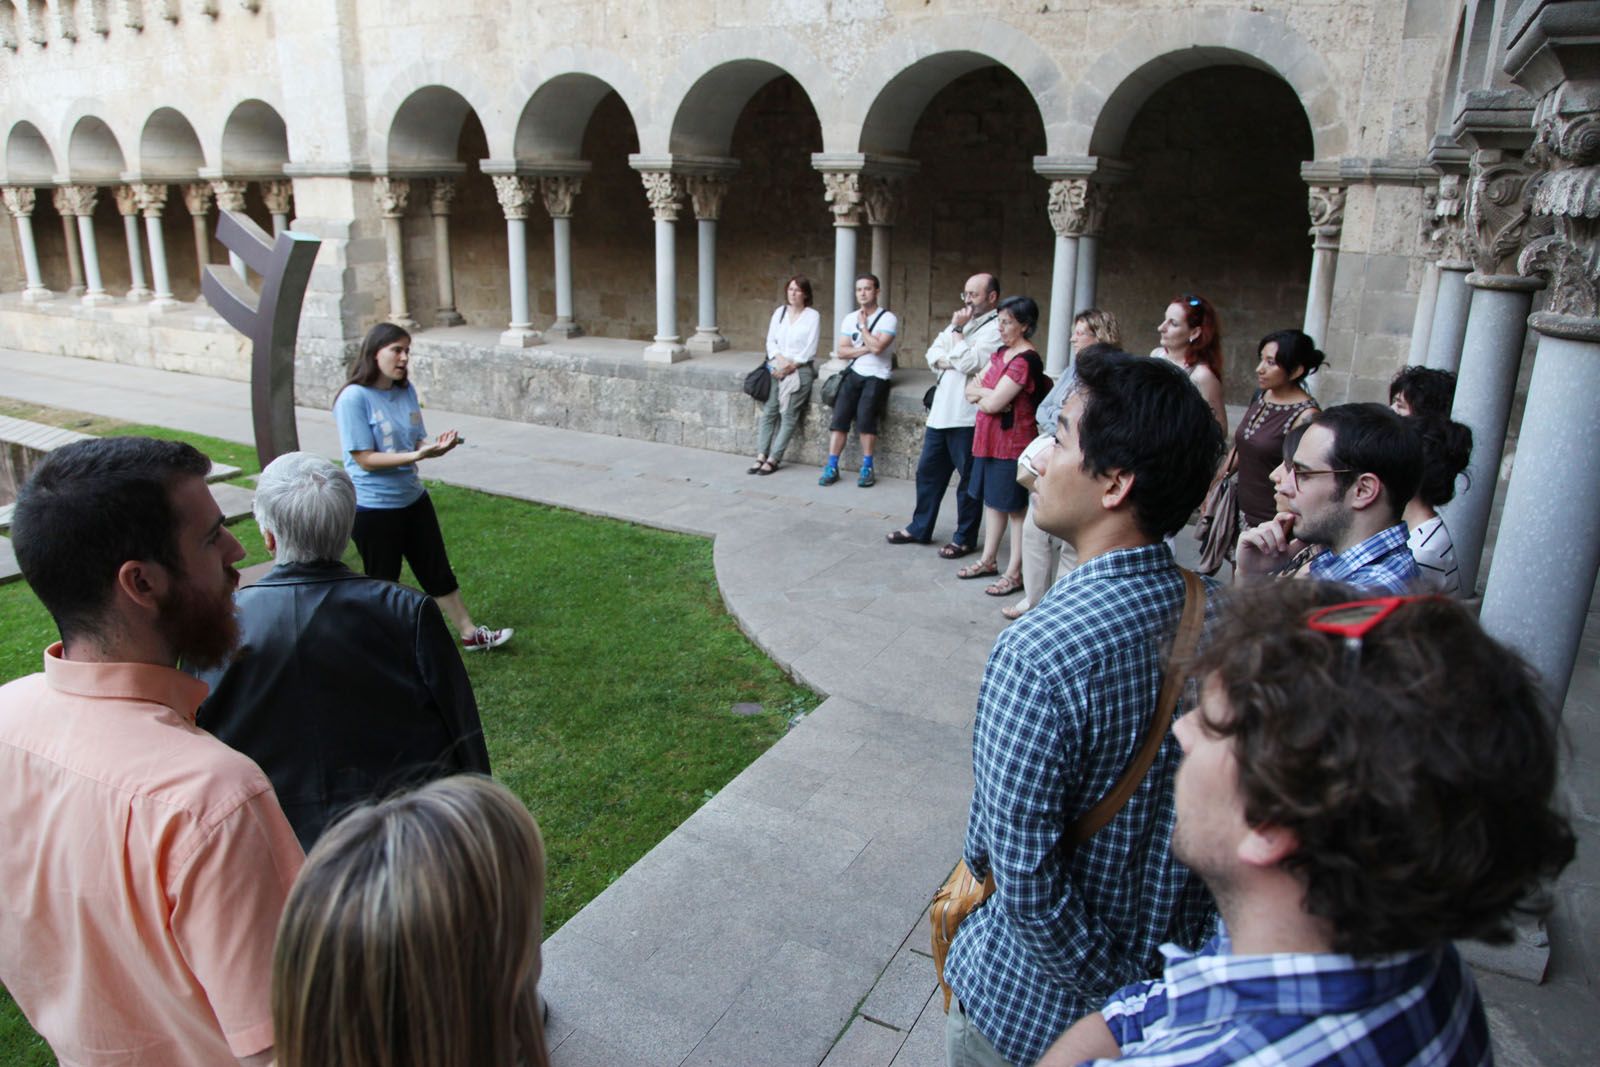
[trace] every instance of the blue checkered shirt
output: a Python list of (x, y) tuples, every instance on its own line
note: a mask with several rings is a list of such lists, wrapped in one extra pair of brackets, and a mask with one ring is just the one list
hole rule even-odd
[(1364, 958), (1332, 954), (1232, 955), (1225, 930), (1195, 956), (1171, 944), (1162, 948), (1168, 959), (1162, 980), (1135, 984), (1117, 992), (1101, 1011), (1123, 1054), (1120, 1060), (1098, 1062), (1126, 1067), (1211, 1067), (1240, 1063), (1301, 1067), (1329, 1064), (1359, 1064), (1365, 1067), (1486, 1067), (1493, 1062), (1485, 1018), (1472, 976), (1453, 947)]
[(1408, 529), (1401, 523), (1385, 529), (1341, 553), (1326, 552), (1314, 557), (1309, 566), (1310, 577), (1321, 580), (1343, 582), (1378, 595), (1402, 595), (1411, 592), (1417, 576), (1416, 566), (1408, 545)]
[(969, 1019), (1008, 1061), (1031, 1065), (1069, 1024), (1097, 1009), (1115, 989), (1158, 973), (1162, 941), (1199, 946), (1212, 927), (1212, 904), (1200, 881), (1169, 854), (1174, 818), (1172, 783), (1181, 748), (1170, 734), (1144, 780), (1114, 820), (1075, 852), (1066, 836), (1070, 825), (1109, 792), (1133, 756), (1157, 704), (1166, 648), (1184, 601), (1185, 585), (1168, 547), (1161, 543), (1097, 555), (1058, 582), (1040, 604), (1003, 632), (990, 656), (980, 691), (973, 740), (974, 789), (965, 844), (966, 863), (979, 878), (992, 869), (998, 891), (963, 921), (947, 958), (945, 974)]

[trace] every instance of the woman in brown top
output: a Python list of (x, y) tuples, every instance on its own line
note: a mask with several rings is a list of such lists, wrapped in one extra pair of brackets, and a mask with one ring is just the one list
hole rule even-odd
[(1234, 433), (1235, 466), (1238, 472), (1237, 503), (1242, 514), (1241, 529), (1247, 529), (1272, 519), (1276, 511), (1270, 474), (1283, 460), (1282, 448), (1286, 431), (1307, 421), (1320, 406), (1303, 387), (1304, 379), (1322, 365), (1326, 357), (1301, 330), (1289, 329), (1267, 335), (1259, 346), (1260, 359), (1256, 371), (1259, 389)]

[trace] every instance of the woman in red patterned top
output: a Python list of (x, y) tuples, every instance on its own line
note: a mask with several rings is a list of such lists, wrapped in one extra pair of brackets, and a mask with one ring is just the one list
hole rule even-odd
[(1016, 481), (1018, 456), (1037, 435), (1036, 404), (1050, 389), (1049, 379), (1044, 375), (1042, 358), (1029, 341), (1038, 323), (1038, 307), (1030, 297), (1014, 296), (1000, 302), (996, 321), (1003, 345), (991, 355), (987, 371), (967, 384), (966, 399), (978, 405), (973, 446), (973, 462), (969, 493), (984, 503), (984, 542), (981, 560), (956, 572), (963, 580), (998, 574), (998, 550), (1008, 525), (1010, 529), (1010, 551), (1006, 573), (984, 590), (991, 596), (1005, 596), (1021, 591), (1022, 537), (1028, 494)]

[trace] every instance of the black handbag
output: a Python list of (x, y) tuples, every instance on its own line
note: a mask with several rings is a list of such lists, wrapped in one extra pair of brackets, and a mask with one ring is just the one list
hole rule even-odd
[(745, 376), (742, 387), (744, 392), (759, 403), (765, 404), (770, 396), (772, 385), (772, 374), (764, 360), (763, 362)]

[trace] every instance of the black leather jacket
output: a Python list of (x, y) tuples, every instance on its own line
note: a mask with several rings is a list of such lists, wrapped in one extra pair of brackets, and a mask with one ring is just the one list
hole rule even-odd
[(241, 648), (227, 667), (198, 674), (212, 689), (197, 713), (197, 724), (256, 761), (272, 782), (286, 816), (306, 850), (344, 809), (402, 786), (463, 771), (489, 773), (489, 762), (473, 691), (456, 642), (435, 602), (418, 591), (358, 574), (336, 563), (282, 564), (236, 595), (242, 632)]

